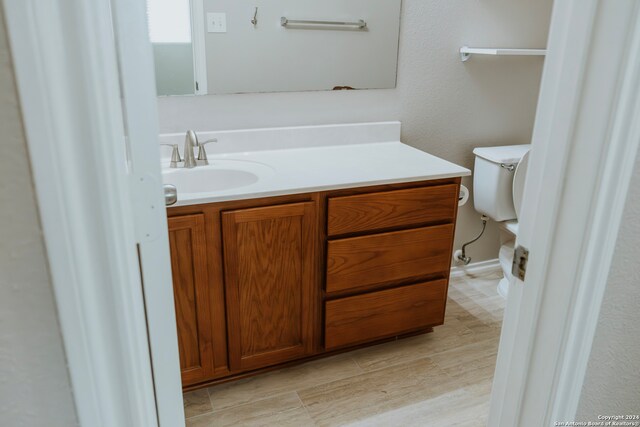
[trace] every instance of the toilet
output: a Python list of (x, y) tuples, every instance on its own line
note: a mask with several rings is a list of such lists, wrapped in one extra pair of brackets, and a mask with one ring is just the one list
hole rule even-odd
[(499, 259), (504, 275), (498, 285), (498, 293), (506, 298), (510, 281), (512, 277), (511, 270), (513, 258), (515, 238), (518, 232), (518, 219), (520, 212), (531, 144), (494, 147), (480, 147), (474, 149), (475, 163), (473, 184), (474, 206), (477, 211), (498, 223), (500, 230), (501, 247), (499, 253)]

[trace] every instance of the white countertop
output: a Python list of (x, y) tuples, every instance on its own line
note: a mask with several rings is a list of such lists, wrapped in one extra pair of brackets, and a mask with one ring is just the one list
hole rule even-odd
[[(178, 187), (178, 202), (176, 206), (294, 194), (366, 186), (457, 177), (471, 175), (469, 170), (399, 142), (348, 145), (222, 154), (208, 157), (211, 166), (224, 166), (224, 162), (230, 160), (259, 163), (271, 169), (273, 173), (260, 178), (256, 183), (238, 188), (208, 193), (197, 193), (181, 194)], [(171, 178), (167, 177), (164, 183), (171, 183)]]
[[(233, 169), (238, 165), (243, 169), (256, 173), (260, 177), (256, 182), (233, 189), (186, 193), (181, 193), (178, 183), (178, 199), (177, 206), (305, 193), (348, 188), (458, 177), (470, 175), (472, 173), (467, 169), (409, 146), (398, 141), (382, 142), (347, 142), (339, 141), (335, 146), (328, 142), (300, 148), (290, 148), (209, 154), (209, 168), (220, 168)], [(183, 180), (192, 171), (205, 172), (202, 166), (191, 169), (169, 169), (166, 157), (163, 162), (163, 181), (171, 185), (174, 174), (181, 174)], [(216, 134), (203, 132), (199, 134), (201, 140)]]

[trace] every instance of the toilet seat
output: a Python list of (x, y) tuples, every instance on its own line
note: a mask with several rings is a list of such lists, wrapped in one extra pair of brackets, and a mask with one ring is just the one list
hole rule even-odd
[[(516, 236), (518, 232), (518, 221), (521, 211), (522, 199), (528, 164), (529, 155), (530, 151), (526, 151), (521, 160), (518, 164), (514, 173), (513, 184), (513, 199), (517, 220), (510, 221), (506, 221), (501, 224), (505, 230)], [(503, 271), (504, 277), (499, 284), (497, 290), (502, 297), (506, 298), (508, 294), (508, 289), (509, 283), (512, 277), (511, 270), (513, 259), (515, 239), (505, 242), (501, 247), (499, 253), (499, 260)]]
[(521, 160), (518, 164), (514, 173), (512, 193), (513, 195), (514, 208), (516, 213), (516, 219), (499, 223), (499, 227), (517, 237), (519, 226), (518, 219), (520, 217), (525, 180), (528, 167), (529, 151), (527, 151), (523, 156)]
[(520, 219), (521, 208), (525, 182), (528, 167), (530, 150), (523, 155), (520, 161), (517, 165), (514, 173), (512, 194), (513, 192), (513, 201), (516, 214), (516, 219)]

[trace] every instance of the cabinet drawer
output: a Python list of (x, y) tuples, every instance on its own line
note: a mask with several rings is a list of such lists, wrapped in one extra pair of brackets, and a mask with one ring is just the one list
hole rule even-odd
[(363, 194), (359, 195), (330, 198), (328, 202), (328, 235), (331, 236), (349, 233), (369, 231), (397, 227), (425, 224), (431, 222), (453, 220), (456, 210), (458, 191), (458, 184), (445, 185)]
[(452, 224), (428, 227), (328, 241), (326, 281), (327, 293), (338, 292), (405, 280), (438, 273), (448, 273), (450, 267), (451, 251), (454, 228)]
[(325, 305), (325, 346), (327, 350), (365, 342), (410, 332), (443, 323), (444, 317), (447, 288), (447, 281), (443, 280), (422, 283), (350, 297), (329, 301)]

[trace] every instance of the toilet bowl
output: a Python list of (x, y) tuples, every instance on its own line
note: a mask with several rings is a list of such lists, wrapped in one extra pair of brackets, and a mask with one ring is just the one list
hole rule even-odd
[(518, 231), (518, 218), (520, 214), (525, 181), (527, 171), (530, 145), (517, 145), (513, 146), (475, 148), (474, 153), (476, 157), (474, 175), (474, 207), (480, 213), (497, 222), (500, 230), (500, 241), (501, 245), (498, 256), (504, 276), (498, 284), (497, 291), (500, 295), (506, 298), (510, 281), (512, 277), (511, 271), (515, 241)]

